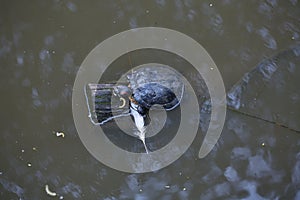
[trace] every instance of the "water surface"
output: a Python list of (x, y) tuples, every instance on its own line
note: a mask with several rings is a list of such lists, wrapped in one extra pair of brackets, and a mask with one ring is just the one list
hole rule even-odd
[[(71, 102), (73, 82), (80, 65), (89, 52), (99, 43), (109, 37), (122, 31), (137, 27), (154, 26), (169, 28), (185, 33), (205, 47), (219, 68), (228, 91), (248, 72), (258, 65), (264, 59), (275, 56), (299, 42), (299, 33), (300, 6), (298, 0), (282, 1), (270, 0), (262, 1), (236, 1), (232, 0), (218, 1), (167, 1), (163, 0), (149, 1), (54, 1), (11, 1), (3, 0), (0, 6), (0, 58), (1, 74), (0, 85), (2, 109), (1, 115), (0, 164), (0, 199), (50, 199), (45, 190), (45, 184), (59, 195), (54, 198), (75, 199), (164, 199), (300, 199), (300, 162), (299, 113), (299, 81), (296, 75), (290, 79), (289, 73), (299, 74), (299, 60), (282, 55), (283, 64), (276, 74), (258, 96), (253, 95), (261, 102), (258, 107), (250, 94), (255, 94), (261, 88), (249, 86), (245, 93), (243, 110), (229, 109), (224, 130), (216, 148), (205, 159), (197, 159), (198, 151), (203, 137), (202, 126), (194, 143), (182, 157), (171, 165), (159, 171), (145, 174), (129, 174), (116, 171), (102, 164), (90, 155), (81, 142), (77, 134), (72, 117)], [(124, 66), (134, 66), (154, 60), (158, 62), (179, 65), (183, 62), (173, 56), (160, 56), (146, 51), (131, 54), (131, 61), (119, 59), (120, 69)], [(198, 76), (184, 69), (180, 72), (188, 76), (195, 87), (202, 85)], [(65, 138), (55, 136), (56, 131), (64, 132)], [(121, 74), (113, 74), (107, 77), (107, 81), (113, 79)], [(253, 77), (253, 83), (259, 83), (261, 77)], [(291, 95), (285, 98), (280, 98), (284, 95)]]

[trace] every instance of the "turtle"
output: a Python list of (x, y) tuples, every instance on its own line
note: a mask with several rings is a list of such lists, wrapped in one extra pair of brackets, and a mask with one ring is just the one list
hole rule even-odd
[(164, 109), (168, 111), (172, 110), (180, 104), (184, 91), (184, 83), (181, 75), (176, 70), (166, 65), (152, 63), (140, 66), (131, 70), (131, 71), (122, 76), (118, 82), (113, 84), (88, 84), (89, 93), (85, 87), (85, 93), (88, 105), (90, 117), (93, 122), (97, 121), (96, 124), (100, 123), (100, 125), (116, 117), (123, 116), (127, 116), (134, 108), (141, 116), (145, 117), (150, 109)]
[(126, 76), (129, 83), (129, 86), (123, 85), (119, 85), (115, 86), (113, 91), (115, 95), (120, 97), (120, 101), (122, 101), (125, 106), (125, 102), (129, 100), (129, 105), (135, 104), (139, 113), (144, 116), (148, 112), (150, 108), (157, 109), (165, 109), (167, 112), (177, 107), (181, 101), (184, 90), (184, 84), (179, 74), (174, 70), (167, 66), (163, 65), (158, 65), (153, 64), (152, 66), (140, 67), (134, 70)]

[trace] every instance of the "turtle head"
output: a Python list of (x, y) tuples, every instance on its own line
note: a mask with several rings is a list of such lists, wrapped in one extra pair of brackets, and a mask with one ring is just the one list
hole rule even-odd
[(117, 85), (119, 86), (115, 86), (114, 89), (114, 94), (120, 97), (126, 98), (128, 99), (132, 94), (132, 89), (127, 86), (121, 85)]

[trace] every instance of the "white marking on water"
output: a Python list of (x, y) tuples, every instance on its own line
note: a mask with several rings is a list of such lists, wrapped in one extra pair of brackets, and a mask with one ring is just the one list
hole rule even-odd
[(57, 193), (50, 190), (48, 185), (45, 185), (45, 190), (48, 195), (53, 197), (57, 195)]

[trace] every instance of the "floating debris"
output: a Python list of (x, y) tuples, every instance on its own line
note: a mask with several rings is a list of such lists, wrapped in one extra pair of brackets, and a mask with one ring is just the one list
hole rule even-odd
[[(58, 194), (57, 193), (50, 191), (49, 186), (47, 185), (45, 185), (45, 190), (48, 195), (54, 197)], [(60, 197), (60, 199), (61, 199), (61, 198)]]
[(23, 153), (26, 151), (23, 149), (20, 151)]
[(263, 147), (265, 147), (265, 143), (264, 142), (260, 145)]
[(186, 191), (186, 188), (184, 186), (183, 191)]
[(64, 139), (65, 135), (63, 132), (57, 132), (55, 133), (57, 137), (63, 137)]
[(169, 185), (165, 185), (166, 190), (167, 189), (170, 189), (170, 186)]
[(30, 167), (33, 165), (30, 163), (28, 163), (27, 166)]
[(33, 151), (37, 151), (37, 148), (35, 147), (32, 148)]

